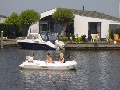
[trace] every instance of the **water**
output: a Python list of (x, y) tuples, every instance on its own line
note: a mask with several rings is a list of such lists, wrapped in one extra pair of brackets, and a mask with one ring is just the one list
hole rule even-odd
[[(0, 50), (0, 90), (119, 90), (120, 86), (120, 51), (72, 51), (74, 50), (60, 51), (63, 52), (65, 55), (65, 59), (68, 60), (76, 60), (78, 64), (76, 70), (59, 71), (49, 70), (28, 70), (20, 69), (18, 65), (22, 63), (25, 59), (25, 56), (28, 55), (33, 55), (33, 53), (35, 54), (35, 58), (45, 60), (47, 51), (33, 50), (25, 50), (14, 47), (9, 48), (8, 46), (7, 48), (1, 49)], [(56, 61), (59, 56), (57, 55), (61, 52), (57, 51), (52, 51), (50, 52)]]

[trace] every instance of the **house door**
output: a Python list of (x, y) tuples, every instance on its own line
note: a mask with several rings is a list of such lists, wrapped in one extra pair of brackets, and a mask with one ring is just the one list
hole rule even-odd
[(88, 22), (88, 40), (91, 40), (91, 34), (98, 34), (100, 39), (101, 37), (101, 22)]

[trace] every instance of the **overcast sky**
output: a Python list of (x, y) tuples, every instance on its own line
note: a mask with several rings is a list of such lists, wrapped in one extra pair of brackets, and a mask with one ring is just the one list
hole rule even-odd
[(12, 14), (12, 12), (15, 12), (19, 14), (22, 13), (20, 12), (28, 9), (33, 9), (40, 13), (41, 12), (54, 8), (59, 7), (61, 7), (73, 9), (82, 10), (83, 6), (85, 7), (85, 10), (91, 11), (95, 11), (107, 14), (107, 15), (116, 16), (114, 17), (119, 17), (119, 4), (120, 0), (0, 0), (0, 15), (4, 15), (8, 16)]

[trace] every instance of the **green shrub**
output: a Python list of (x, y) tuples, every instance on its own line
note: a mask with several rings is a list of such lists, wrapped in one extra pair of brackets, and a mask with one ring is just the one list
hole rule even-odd
[(114, 40), (110, 38), (109, 41), (112, 42)]
[(112, 32), (116, 30), (111, 29), (107, 31), (109, 32), (109, 38), (114, 39), (114, 32)]
[(78, 37), (77, 39), (76, 37), (76, 42), (78, 43), (82, 41), (82, 37)]
[(76, 41), (75, 36), (74, 34), (70, 36), (72, 36), (72, 41)]
[(59, 40), (62, 41), (68, 41), (68, 37), (59, 37)]
[(81, 38), (82, 36), (82, 41), (85, 42), (86, 42), (86, 35), (82, 35)]

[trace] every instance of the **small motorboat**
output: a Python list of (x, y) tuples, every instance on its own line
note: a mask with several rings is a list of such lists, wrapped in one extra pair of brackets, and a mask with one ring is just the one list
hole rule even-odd
[(65, 45), (63, 42), (58, 40), (57, 33), (53, 32), (46, 32), (44, 33), (40, 33), (42, 34), (36, 33), (29, 33), (25, 39), (21, 40), (17, 40), (18, 44), (24, 49), (39, 50), (57, 50), (62, 49), (60, 50), (64, 49)]
[(21, 64), (19, 66), (24, 69), (46, 69), (50, 70), (48, 69), (57, 70), (65, 70), (76, 69), (77, 63), (77, 62), (73, 60), (74, 61), (67, 61), (64, 63), (59, 62), (61, 61), (54, 61), (54, 63), (49, 63), (45, 61), (41, 60), (43, 61), (39, 60), (33, 60), (33, 57), (29, 56), (27, 56), (25, 62), (24, 62)]
[(39, 28), (39, 24), (34, 24), (30, 26), (27, 34), (27, 38), (26, 36), (25, 39), (21, 40), (17, 40), (18, 44), (24, 49), (39, 50), (58, 50), (61, 49), (59, 50), (65, 49), (64, 46), (65, 48), (65, 43), (61, 41), (57, 40), (59, 39), (58, 33), (53, 31), (41, 31), (40, 33)]

